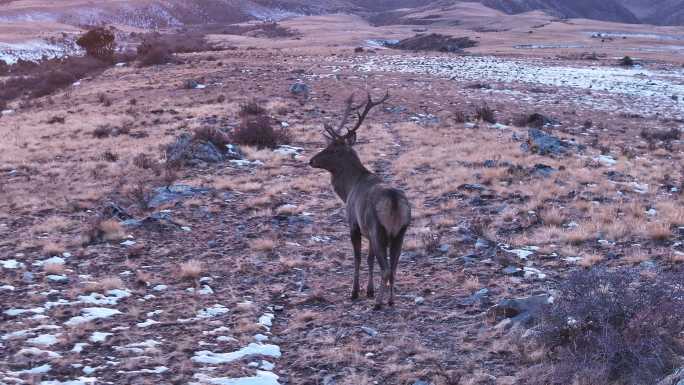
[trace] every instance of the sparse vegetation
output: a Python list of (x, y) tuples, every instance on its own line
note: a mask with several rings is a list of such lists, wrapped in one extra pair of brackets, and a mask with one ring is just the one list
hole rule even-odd
[(549, 358), (543, 365), (548, 365), (548, 370), (541, 368), (540, 373), (546, 374), (535, 378), (534, 383), (569, 383), (596, 384), (600, 383), (651, 384), (666, 375), (678, 365), (678, 356), (684, 352), (684, 347), (676, 336), (684, 329), (681, 276), (665, 273), (649, 276), (644, 275), (635, 270), (619, 269), (613, 271), (595, 268), (588, 271), (571, 273), (562, 286), (558, 297), (541, 324), (541, 340)]

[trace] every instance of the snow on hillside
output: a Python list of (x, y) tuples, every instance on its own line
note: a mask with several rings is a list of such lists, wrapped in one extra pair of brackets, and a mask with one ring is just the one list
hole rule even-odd
[(32, 40), (21, 43), (6, 43), (0, 42), (0, 60), (8, 64), (16, 63), (20, 59), (32, 61), (37, 61), (44, 57), (53, 58), (67, 56), (81, 53), (81, 51), (74, 43), (65, 43), (61, 44), (53, 43), (41, 40)]

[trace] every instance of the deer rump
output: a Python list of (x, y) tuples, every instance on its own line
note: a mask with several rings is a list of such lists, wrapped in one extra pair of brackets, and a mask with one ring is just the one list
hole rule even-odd
[[(408, 200), (402, 191), (382, 185), (377, 177), (372, 176), (354, 187), (350, 193), (347, 206), (347, 212), (349, 224), (352, 230), (359, 229), (362, 235), (372, 242), (377, 241), (383, 243), (398, 236), (404, 232), (410, 223), (411, 212)], [(374, 239), (377, 235), (382, 239)]]

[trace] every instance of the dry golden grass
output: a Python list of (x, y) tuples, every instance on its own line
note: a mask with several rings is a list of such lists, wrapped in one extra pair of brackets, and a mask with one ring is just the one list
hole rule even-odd
[(59, 216), (51, 216), (41, 220), (41, 221), (32, 227), (32, 232), (36, 234), (41, 234), (45, 233), (50, 234), (62, 232), (66, 230), (73, 225), (72, 221), (66, 218)]
[(259, 252), (264, 252), (268, 253), (272, 252), (275, 248), (277, 244), (276, 240), (272, 238), (261, 238), (252, 240), (248, 242), (251, 250)]
[(585, 267), (591, 267), (604, 260), (606, 258), (602, 255), (598, 254), (588, 254), (580, 256), (582, 258), (579, 262), (580, 266)]
[(556, 226), (560, 226), (566, 221), (565, 216), (563, 212), (560, 208), (554, 207), (550, 207), (552, 208), (547, 208), (541, 211), (539, 214), (541, 218), (545, 225)]
[(85, 292), (103, 292), (114, 289), (121, 289), (125, 288), (125, 284), (120, 277), (116, 276), (110, 276), (101, 278), (96, 281), (86, 283)]
[(204, 264), (200, 261), (194, 259), (179, 264), (177, 277), (180, 279), (185, 279), (196, 280), (201, 276), (204, 271)]
[(664, 223), (668, 224), (672, 226), (684, 226), (684, 205), (682, 202), (669, 200), (667, 201), (661, 201), (656, 204), (657, 217), (662, 219)]
[(463, 284), (463, 288), (471, 292), (473, 292), (480, 289), (481, 288), (481, 284), (478, 276), (471, 276), (466, 278)]
[(111, 219), (100, 222), (98, 226), (102, 234), (103, 239), (107, 241), (116, 241), (124, 239), (126, 236), (124, 227), (117, 221), (113, 219)]
[(44, 271), (48, 274), (61, 274), (65, 271), (65, 267), (64, 264), (56, 263), (47, 263), (43, 265), (43, 271)]
[(42, 244), (42, 249), (44, 254), (51, 256), (54, 256), (59, 255), (65, 251), (65, 247), (63, 244), (55, 242), (49, 241), (47, 241)]

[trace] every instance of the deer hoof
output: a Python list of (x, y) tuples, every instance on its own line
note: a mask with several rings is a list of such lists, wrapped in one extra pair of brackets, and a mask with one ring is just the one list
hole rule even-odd
[(370, 289), (372, 290), (367, 290), (367, 292), (366, 293), (368, 298), (370, 298), (374, 297), (374, 290)]
[(382, 310), (382, 304), (378, 303), (376, 303), (373, 308), (373, 310), (379, 311), (377, 310)]
[(394, 300), (389, 300), (388, 303), (389, 306), (394, 306), (395, 302), (394, 304)]
[(354, 300), (358, 299), (359, 297), (358, 291), (353, 291), (351, 295), (351, 299)]

